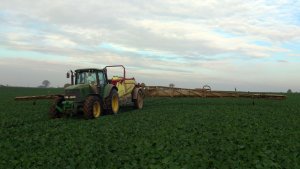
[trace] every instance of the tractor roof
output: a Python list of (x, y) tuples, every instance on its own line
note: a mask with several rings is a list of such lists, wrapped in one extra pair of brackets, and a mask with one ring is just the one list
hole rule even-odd
[(74, 71), (79, 72), (95, 71), (103, 71), (103, 69), (91, 68), (85, 68), (83, 69), (78, 69)]

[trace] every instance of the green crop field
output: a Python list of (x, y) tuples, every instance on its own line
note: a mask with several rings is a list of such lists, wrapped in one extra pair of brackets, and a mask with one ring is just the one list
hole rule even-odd
[(252, 100), (244, 99), (161, 98), (146, 98), (143, 110), (135, 110), (129, 107), (122, 109), (118, 115), (107, 115), (94, 120), (85, 120), (79, 117), (70, 117), (51, 120), (48, 116), (48, 108), (50, 104), (48, 101), (39, 101), (34, 105), (30, 102), (16, 102), (12, 99), (18, 95), (33, 95), (59, 93), (63, 90), (61, 89), (8, 88), (2, 86), (0, 93), (0, 168), (110, 168), (201, 168), (216, 168), (220, 169), (229, 168), (282, 168), (293, 169), (300, 168), (300, 94), (288, 95), (288, 99), (282, 101), (266, 100), (255, 100), (255, 105), (252, 105)]

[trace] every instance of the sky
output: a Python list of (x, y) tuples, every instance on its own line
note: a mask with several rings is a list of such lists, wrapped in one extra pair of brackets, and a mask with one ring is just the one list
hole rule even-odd
[(213, 90), (226, 90), (261, 91), (271, 92), (276, 91), (284, 92), (289, 89), (300, 92), (300, 0), (255, 0), (251, 1), (235, 0), (154, 0), (150, 1), (142, 0), (113, 0), (109, 1), (99, 0), (11, 0), (7, 1), (2, 0), (0, 4), (0, 84), (19, 86), (38, 86), (47, 78), (55, 88), (69, 82), (65, 75), (68, 70), (88, 67), (102, 68), (106, 65), (122, 64), (127, 67), (127, 77), (135, 77), (138, 82), (143, 82), (147, 85), (160, 85), (167, 86), (172, 82), (177, 87), (200, 88), (204, 85), (210, 85)]

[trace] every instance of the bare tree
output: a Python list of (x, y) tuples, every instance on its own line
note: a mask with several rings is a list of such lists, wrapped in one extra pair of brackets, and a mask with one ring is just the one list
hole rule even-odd
[(175, 84), (171, 83), (169, 85), (170, 88), (174, 88), (175, 86)]
[(49, 80), (45, 80), (42, 82), (42, 86), (46, 88), (50, 86), (50, 81)]

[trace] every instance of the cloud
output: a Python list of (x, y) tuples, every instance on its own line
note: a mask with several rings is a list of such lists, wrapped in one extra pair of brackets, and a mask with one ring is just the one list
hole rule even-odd
[[(271, 4), (260, 2), (254, 2), (242, 3), (239, 1), (232, 1), (220, 3), (219, 1), (204, 1), (200, 3), (195, 1), (166, 1), (162, 2), (155, 1), (152, 3), (137, 2), (131, 3), (125, 1), (100, 3), (99, 1), (88, 1), (84, 3), (75, 1), (65, 1), (58, 3), (49, 3), (49, 1), (42, 1), (35, 3), (22, 2), (17, 4), (13, 1), (1, 4), (6, 11), (14, 5), (19, 12), (11, 12), (14, 19), (20, 21), (16, 24), (24, 30), (24, 32), (34, 32), (28, 35), (36, 39), (29, 38), (28, 41), (32, 41), (36, 44), (40, 44), (34, 41), (38, 39), (45, 45), (50, 46), (64, 47), (82, 49), (92, 48), (103, 42), (118, 44), (130, 47), (136, 47), (142, 50), (165, 51), (179, 55), (195, 56), (196, 55), (214, 55), (222, 53), (229, 53), (236, 55), (254, 57), (268, 57), (274, 52), (285, 50), (272, 41), (285, 41), (300, 37), (300, 32), (299, 25), (287, 24), (280, 18), (291, 16), (285, 10), (281, 10), (284, 5), (291, 7), (296, 4), (276, 3)], [(263, 47), (250, 43), (257, 39), (270, 42), (272, 45), (268, 47)], [(227, 34), (239, 35), (234, 38), (227, 38), (216, 33), (213, 29), (218, 29), (222, 30)], [(36, 27), (31, 25), (42, 25), (46, 28)], [(29, 5), (33, 5), (34, 9), (28, 8)], [(26, 43), (19, 39), (18, 43)], [(33, 36), (39, 31), (39, 36)], [(33, 24), (26, 24), (28, 20)], [(46, 10), (41, 6), (47, 6)], [(65, 10), (70, 7), (73, 10)], [(270, 22), (264, 21), (270, 18)], [(26, 31), (27, 28), (32, 31)], [(50, 26), (53, 30), (49, 29)]]
[[(287, 65), (291, 62), (299, 62), (299, 52), (294, 46), (298, 46), (300, 39), (300, 32), (299, 11), (300, 1), (271, 1), (267, 0), (246, 2), (241, 0), (219, 1), (215, 0), (195, 1), (190, 0), (138, 1), (114, 1), (92, 0), (85, 1), (73, 0), (58, 1), (38, 0), (25, 1), (11, 0), (0, 3), (0, 19), (1, 23), (0, 32), (0, 61), (4, 56), (4, 50), (14, 51), (14, 58), (21, 58), (25, 60), (33, 60), (32, 56), (40, 55), (43, 59), (65, 65), (90, 66), (103, 66), (107, 64), (125, 64), (141, 78), (145, 79), (156, 76), (159, 82), (167, 81), (160, 77), (160, 71), (171, 77), (175, 75), (193, 79), (194, 76), (199, 76), (210, 81), (220, 79), (220, 83), (225, 83), (226, 77), (231, 80), (242, 75), (236, 67), (254, 72), (253, 67), (240, 67), (235, 65), (247, 62), (262, 63), (277, 63), (281, 61), (288, 61)], [(292, 49), (286, 43), (294, 44)], [(286, 56), (295, 56), (293, 60)], [(12, 57), (12, 53), (4, 58)], [(187, 85), (183, 80), (179, 80), (183, 84)], [(273, 71), (279, 71), (272, 67)]]
[(300, 57), (300, 53), (292, 53), (288, 54), (288, 56), (293, 57)]

